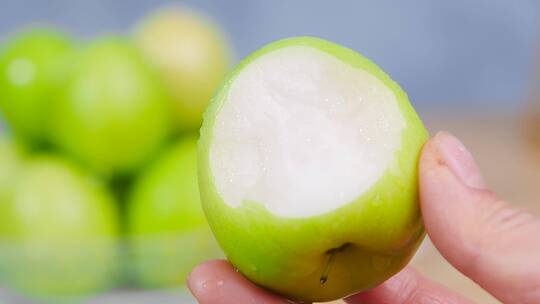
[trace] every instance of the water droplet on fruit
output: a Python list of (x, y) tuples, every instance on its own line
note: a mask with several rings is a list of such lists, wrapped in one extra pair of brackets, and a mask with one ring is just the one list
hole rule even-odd
[(217, 286), (223, 286), (224, 285), (224, 281), (223, 280), (219, 280), (217, 283)]

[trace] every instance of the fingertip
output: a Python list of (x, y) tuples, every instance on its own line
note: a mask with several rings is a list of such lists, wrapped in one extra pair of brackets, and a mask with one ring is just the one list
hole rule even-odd
[(456, 137), (450, 133), (445, 131), (440, 131), (431, 139), (427, 142), (423, 149), (420, 161), (420, 170), (430, 172), (436, 169), (447, 169), (461, 184), (474, 189), (485, 189), (485, 183), (479, 168), (476, 163), (472, 155), (461, 141)]
[(531, 296), (523, 293), (523, 285), (530, 281), (531, 268), (527, 264), (534, 265), (535, 257), (534, 253), (538, 245), (534, 236), (538, 235), (540, 226), (532, 216), (499, 199), (494, 193), (486, 189), (480, 171), (471, 154), (455, 137), (446, 132), (440, 132), (427, 142), (422, 152), (419, 168), (420, 190), (420, 201), (423, 219), (426, 229), (434, 245), (447, 260), (460, 271), (501, 299), (510, 299)]
[(435, 174), (439, 170), (443, 170), (447, 169), (445, 161), (442, 156), (440, 152), (441, 141), (442, 143), (448, 136), (452, 136), (448, 132), (444, 131), (439, 131), (430, 139), (426, 143), (422, 149), (420, 157), (419, 167), (420, 173), (420, 179), (427, 174)]
[(485, 191), (469, 185), (481, 185), (482, 181), (476, 165), (469, 152), (463, 152), (464, 146), (453, 136), (447, 132), (439, 132), (425, 145), (420, 160), (420, 202), (424, 223), (427, 231), (434, 244), (444, 257), (460, 269), (472, 260), (461, 258), (465, 256), (470, 257), (475, 249), (470, 247), (474, 244), (470, 241), (470, 232), (475, 230), (478, 223), (479, 214), (483, 211), (477, 202), (486, 197)]
[(445, 225), (448, 221), (453, 225), (463, 222), (475, 214), (476, 207), (474, 203), (488, 191), (478, 188), (484, 184), (481, 175), (471, 155), (457, 139), (448, 132), (443, 131), (437, 133), (424, 147), (421, 155), (419, 167), (420, 191), (420, 202), (425, 224), (429, 234), (433, 238), (437, 238), (440, 234), (444, 237), (449, 232)]
[(240, 303), (257, 303), (280, 304), (287, 302), (279, 297), (259, 287), (248, 280), (241, 274), (228, 262), (224, 260), (213, 260), (204, 263), (194, 268), (188, 277), (187, 284), (191, 292), (200, 304), (217, 304)]
[(189, 275), (187, 281), (188, 287), (196, 298), (203, 297), (208, 293), (214, 292), (216, 286), (226, 278), (231, 271), (234, 272), (233, 267), (227, 262), (223, 260), (212, 260), (203, 263), (195, 267)]

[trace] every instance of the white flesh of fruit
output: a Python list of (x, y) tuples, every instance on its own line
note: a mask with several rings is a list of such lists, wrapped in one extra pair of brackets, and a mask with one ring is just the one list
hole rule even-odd
[(405, 121), (399, 109), (394, 93), (377, 78), (364, 70), (353, 67), (329, 54), (311, 47), (291, 46), (272, 51), (256, 59), (246, 66), (233, 81), (215, 121), (210, 151), (210, 164), (217, 191), (226, 204), (235, 207), (240, 206), (243, 201), (254, 201), (262, 204), (273, 214), (282, 217), (308, 217), (326, 213), (357, 199), (375, 183), (395, 160), (395, 154), (401, 145), (401, 134), (405, 126)]

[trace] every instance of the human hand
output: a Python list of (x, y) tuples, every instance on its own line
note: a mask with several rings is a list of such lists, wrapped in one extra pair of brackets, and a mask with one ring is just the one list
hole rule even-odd
[[(426, 230), (437, 249), (456, 268), (504, 303), (540, 303), (540, 219), (499, 199), (487, 189), (478, 168), (471, 155), (457, 139), (448, 133), (440, 132), (424, 146), (420, 161), (420, 202)], [(247, 280), (226, 261), (209, 261), (195, 268), (189, 277), (188, 286), (200, 304), (238, 304), (249, 303), (282, 304), (290, 302), (259, 287)], [(346, 303), (387, 304), (434, 304), (449, 303), (456, 304), (472, 302), (429, 280), (407, 267), (395, 276), (376, 288), (345, 298)]]

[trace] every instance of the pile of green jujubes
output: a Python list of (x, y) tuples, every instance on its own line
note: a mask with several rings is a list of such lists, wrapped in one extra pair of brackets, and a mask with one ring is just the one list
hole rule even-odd
[(228, 68), (229, 54), (223, 37), (212, 23), (193, 12), (168, 8), (161, 10), (143, 21), (128, 35), (106, 35), (87, 41), (78, 41), (61, 31), (51, 28), (33, 28), (20, 31), (7, 38), (0, 47), (0, 114), (2, 125), (0, 144), (0, 282), (27, 295), (43, 297), (80, 297), (123, 284), (151, 287), (172, 287), (184, 284), (187, 273), (201, 259), (219, 255), (200, 208), (196, 168), (196, 144), (203, 111)]

